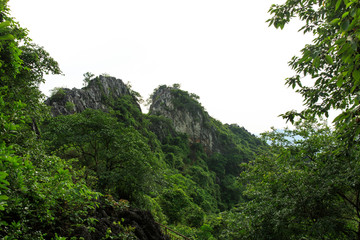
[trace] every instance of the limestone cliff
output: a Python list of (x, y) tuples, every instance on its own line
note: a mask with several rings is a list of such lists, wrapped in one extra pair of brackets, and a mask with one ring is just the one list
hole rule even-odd
[[(149, 116), (161, 116), (161, 118), (152, 119), (149, 129), (154, 132), (160, 141), (169, 135), (173, 135), (177, 133), (182, 133), (188, 136), (190, 143), (199, 143), (203, 146), (206, 153), (210, 155), (214, 153), (218, 153), (229, 154), (230, 149), (236, 149), (242, 152), (242, 146), (250, 141), (255, 150), (261, 143), (257, 138), (242, 128), (231, 125), (225, 125), (211, 117), (200, 104), (196, 95), (180, 89), (175, 85), (171, 87), (164, 85), (156, 89), (151, 98), (151, 105), (149, 111)], [(137, 121), (141, 121), (142, 117), (141, 109), (138, 103), (134, 92), (125, 85), (122, 80), (112, 77), (100, 76), (91, 80), (87, 87), (80, 89), (72, 88), (74, 89), (62, 88), (58, 89), (45, 103), (51, 107), (51, 111), (54, 116), (61, 115), (66, 115), (81, 112), (88, 108), (107, 111), (111, 108), (124, 111), (129, 113)], [(131, 100), (124, 105), (124, 102), (120, 103), (119, 100), (126, 97)], [(126, 116), (123, 120), (118, 113), (118, 118), (126, 123)]]
[[(54, 116), (62, 114), (64, 115), (71, 114), (78, 112), (81, 112), (87, 108), (96, 109), (107, 111), (110, 105), (111, 106), (113, 101), (125, 95), (130, 95), (130, 89), (124, 84), (122, 80), (112, 77), (104, 76), (100, 76), (93, 79), (89, 82), (88, 86), (81, 89), (77, 89), (59, 88), (51, 97), (47, 99), (45, 103), (51, 107), (51, 111)], [(140, 108), (135, 99), (134, 98), (134, 103)]]
[(206, 152), (210, 153), (217, 152), (218, 150), (215, 143), (217, 136), (215, 128), (211, 123), (211, 118), (198, 101), (197, 102), (198, 97), (195, 95), (179, 89), (175, 87), (168, 87), (164, 85), (154, 91), (154, 93), (151, 98), (152, 103), (149, 110), (149, 114), (152, 115), (164, 116), (172, 121), (172, 125), (176, 132), (188, 134), (190, 142), (195, 143), (201, 143), (205, 148)]

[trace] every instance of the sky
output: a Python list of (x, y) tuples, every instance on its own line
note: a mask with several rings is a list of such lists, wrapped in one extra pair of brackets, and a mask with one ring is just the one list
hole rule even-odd
[(268, 10), (272, 4), (282, 4), (285, 0), (260, 0), (254, 1), (222, 0), (70, 0), (9, 0), (11, 15), (24, 27), (28, 29), (30, 38), (37, 44), (44, 47), (59, 64), (64, 76), (45, 76), (46, 83), (39, 87), (47, 96), (54, 87), (82, 88), (83, 73), (90, 72), (96, 75), (108, 74), (131, 84), (133, 89), (141, 94), (145, 101), (158, 85), (179, 83), (182, 89), (198, 95), (201, 103), (212, 117), (224, 123), (235, 123), (255, 134), (270, 130), (271, 127), (284, 128), (286, 123), (279, 115), (293, 109), (302, 110), (302, 98), (291, 89), (285, 86), (285, 78), (291, 77), (294, 73), (288, 65), (293, 55), (297, 55), (306, 44), (311, 42), (312, 36), (296, 31), (301, 27), (298, 21), (281, 30), (269, 27), (266, 21), (270, 16)]

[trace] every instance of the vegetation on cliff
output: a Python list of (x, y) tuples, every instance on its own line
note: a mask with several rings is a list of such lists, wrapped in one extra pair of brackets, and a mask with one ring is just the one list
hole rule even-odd
[[(126, 215), (121, 213), (128, 211), (128, 201), (134, 207), (150, 210), (158, 222), (170, 225), (191, 237), (210, 234), (204, 224), (205, 216), (227, 209), (236, 204), (241, 192), (235, 184), (236, 171), (228, 174), (225, 163), (216, 172), (209, 167), (209, 163), (214, 160), (214, 156), (206, 153), (201, 143), (191, 142), (188, 135), (175, 131), (172, 120), (159, 116), (142, 114), (137, 102), (138, 96), (136, 92), (127, 88), (119, 95), (103, 85), (117, 79), (107, 77), (95, 77), (88, 81), (84, 91), (98, 89), (99, 99), (103, 105), (98, 109), (80, 109), (76, 103), (65, 99), (72, 91), (68, 89), (56, 89), (50, 103), (57, 102), (57, 106), (64, 105), (68, 115), (51, 116), (49, 110), (43, 103), (43, 97), (38, 88), (38, 83), (43, 82), (43, 75), (47, 73), (60, 73), (58, 66), (45, 50), (33, 44), (26, 36), (26, 30), (22, 29), (8, 15), (6, 0), (1, 3), (1, 94), (0, 103), (1, 113), (0, 218), (0, 236), (5, 239), (60, 239), (64, 238), (81, 239), (135, 238), (141, 235), (134, 224), (135, 220), (110, 217), (109, 213), (101, 213), (102, 209), (119, 208), (119, 216)], [(184, 97), (193, 99), (192, 95), (178, 89), (175, 93)], [(217, 123), (217, 127), (231, 135), (230, 130), (224, 125)], [(197, 101), (191, 103), (206, 115), (202, 106)], [(249, 158), (237, 159), (238, 163), (249, 160)]]
[[(186, 115), (186, 112), (195, 113), (188, 116), (192, 123), (201, 122), (200, 127), (205, 132), (214, 136), (213, 147), (214, 152), (205, 151), (208, 149), (207, 142), (197, 141), (191, 132), (180, 132), (176, 130), (176, 121), (169, 115), (142, 114), (130, 93), (113, 100), (107, 107), (109, 111), (102, 111), (89, 108), (82, 112), (68, 115), (61, 115), (47, 119), (42, 125), (42, 139), (46, 140), (48, 154), (52, 153), (68, 161), (73, 168), (84, 171), (84, 180), (91, 189), (118, 199), (127, 199), (134, 206), (151, 211), (158, 222), (169, 225), (190, 237), (201, 233), (201, 226), (205, 225), (206, 217), (231, 208), (242, 200), (242, 187), (237, 183), (236, 178), (241, 172), (239, 164), (253, 160), (256, 154), (266, 150), (267, 146), (264, 142), (237, 125), (225, 125), (210, 117), (198, 101), (188, 92), (172, 88), (164, 87), (169, 90), (171, 96), (166, 100), (171, 102), (173, 111), (180, 115)], [(170, 110), (164, 106), (158, 106), (157, 111)], [(199, 110), (201, 116), (207, 116), (202, 122), (197, 116)], [(98, 80), (94, 77), (89, 83)], [(183, 102), (180, 108), (177, 101)], [(188, 103), (182, 99), (189, 99)], [(157, 98), (155, 89), (154, 98)]]
[[(235, 124), (223, 124), (210, 116), (199, 102), (199, 97), (180, 89), (179, 85), (168, 86), (164, 85), (154, 90), (149, 114), (143, 114), (139, 106), (139, 94), (114, 77), (85, 74), (85, 85), (82, 90), (56, 89), (47, 104), (62, 110), (52, 116), (37, 85), (44, 81), (43, 75), (48, 73), (61, 74), (57, 63), (44, 49), (32, 43), (24, 29), (10, 17), (6, 0), (1, 0), (0, 6), (0, 238), (8, 239), (169, 239), (160, 230), (159, 222), (192, 239), (360, 239), (360, 223), (359, 106), (359, 23), (360, 13), (358, 0), (297, 1), (289, 0), (282, 5), (273, 5), (269, 12), (274, 15), (269, 21), (272, 26), (283, 28), (294, 15), (305, 21), (304, 32), (313, 32), (316, 37), (313, 44), (305, 46), (300, 57), (294, 57), (290, 63), (298, 75), (287, 79), (287, 83), (303, 95), (306, 109), (299, 113), (292, 111), (282, 115), (294, 123), (295, 130), (273, 131), (262, 134), (262, 140)], [(327, 116), (330, 109), (341, 110), (332, 129), (316, 117)], [(87, 102), (75, 98), (74, 91), (97, 101)], [(303, 82), (303, 76), (310, 76), (314, 81), (312, 86)]]

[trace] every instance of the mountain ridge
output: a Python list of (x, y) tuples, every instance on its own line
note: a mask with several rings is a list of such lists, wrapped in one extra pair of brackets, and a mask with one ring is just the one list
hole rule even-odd
[[(54, 117), (61, 114), (66, 115), (81, 112), (88, 108), (101, 110), (104, 111), (108, 111), (114, 100), (122, 96), (127, 95), (131, 95), (129, 87), (120, 79), (113, 77), (101, 75), (89, 81), (87, 86), (80, 89), (74, 88), (70, 89), (66, 88), (55, 88), (51, 97), (48, 98), (45, 102), (46, 105), (51, 106), (51, 111)], [(134, 104), (138, 105), (138, 108), (141, 108), (134, 98)]]
[[(236, 124), (224, 124), (210, 116), (201, 104), (197, 95), (180, 89), (178, 85), (169, 86), (161, 85), (151, 95), (149, 113), (143, 114), (139, 105), (137, 93), (124, 84), (122, 80), (106, 76), (98, 76), (89, 81), (89, 85), (80, 90), (76, 89), (60, 89), (45, 102), (51, 107), (54, 118), (44, 125), (45, 139), (51, 141), (51, 151), (58, 151), (59, 156), (68, 159), (78, 158), (89, 171), (90, 176), (97, 180), (92, 184), (105, 194), (110, 194), (119, 199), (127, 199), (139, 206), (150, 211), (157, 222), (174, 227), (179, 224), (196, 228), (202, 227), (206, 215), (229, 210), (243, 199), (241, 186), (236, 182), (241, 170), (240, 164), (253, 160), (256, 154), (266, 150), (267, 145), (254, 135)], [(142, 174), (141, 168), (149, 172)], [(142, 189), (142, 185), (151, 187)]]

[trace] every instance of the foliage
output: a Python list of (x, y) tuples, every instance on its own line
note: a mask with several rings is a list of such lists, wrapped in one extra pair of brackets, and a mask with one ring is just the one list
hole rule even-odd
[(182, 110), (186, 110), (193, 114), (202, 114), (204, 117), (204, 109), (198, 101), (199, 97), (198, 95), (188, 93), (188, 92), (175, 87), (171, 89), (171, 91), (173, 98), (173, 103), (176, 108)]
[(138, 129), (142, 128), (143, 122), (143, 117), (140, 109), (136, 101), (132, 95), (125, 95), (114, 101), (113, 110), (114, 110), (113, 114), (117, 117), (119, 121), (127, 125), (132, 126)]
[(215, 240), (215, 239), (212, 235), (213, 230), (211, 226), (207, 224), (203, 224), (200, 228), (200, 230), (197, 234), (197, 239), (204, 240)]
[(144, 196), (145, 200), (145, 204), (144, 208), (150, 211), (156, 221), (163, 224), (167, 224), (167, 218), (161, 206), (160, 206), (158, 198), (154, 198), (148, 195), (146, 195)]
[(72, 112), (75, 110), (75, 104), (71, 102), (66, 102), (65, 107), (67, 111)]
[[(45, 155), (40, 142), (30, 141), (34, 145), (33, 149), (26, 154), (12, 143), (13, 137), (18, 135), (23, 131), (26, 124), (24, 113), (25, 104), (14, 104), (12, 110), (12, 115), (6, 115), (3, 109), (10, 107), (7, 102), (3, 101), (2, 95), (0, 98), (0, 119), (2, 131), (0, 146), (0, 221), (1, 228), (0, 233), (1, 238), (41, 239), (45, 236), (51, 238), (55, 232), (63, 232), (58, 226), (67, 227), (67, 232), (71, 232), (74, 224), (81, 223), (88, 210), (94, 208), (93, 198), (96, 198), (97, 194), (89, 190), (82, 180), (80, 179), (81, 173), (76, 172), (63, 160), (56, 157)], [(18, 154), (24, 154), (20, 157)]]
[(84, 79), (83, 80), (83, 86), (86, 87), (87, 87), (89, 83), (93, 78), (95, 76), (94, 74), (90, 72), (87, 72), (83, 74)]
[(23, 109), (27, 105), (23, 103), (19, 101), (20, 102), (5, 102), (4, 99), (6, 97), (7, 91), (8, 93), (7, 87), (3, 87), (0, 91), (0, 127), (0, 136), (1, 141), (9, 142), (9, 141), (15, 137), (16, 133), (16, 131), (22, 126), (18, 125), (25, 122), (25, 117), (23, 114)]
[(55, 157), (48, 157), (43, 160), (41, 167), (36, 166), (28, 159), (22, 159), (12, 154), (14, 153), (3, 145), (1, 147), (2, 165), (1, 163), (0, 172), (6, 173), (9, 184), (6, 189), (7, 197), (6, 206), (4, 211), (0, 213), (3, 227), (0, 233), (2, 237), (8, 236), (19, 237), (23, 239), (33, 239), (37, 236), (45, 236), (50, 237), (56, 232), (65, 234), (58, 227), (66, 227), (66, 233), (71, 232), (75, 224), (82, 223), (83, 219), (87, 214), (88, 210), (94, 209), (95, 205), (92, 201), (97, 195), (86, 187), (83, 181), (74, 182), (73, 179), (79, 179), (76, 175), (63, 160)]
[[(296, 124), (297, 130), (274, 131), (264, 134), (265, 140), (271, 143), (271, 152), (258, 156), (255, 160), (243, 165), (245, 170), (241, 175), (241, 182), (246, 188), (245, 194), (249, 201), (241, 204), (236, 208), (223, 215), (222, 225), (217, 234), (219, 239), (359, 239), (359, 220), (358, 209), (359, 185), (358, 136), (360, 131), (357, 123), (359, 75), (359, 1), (355, 0), (300, 1), (288, 0), (284, 4), (272, 6), (269, 11), (273, 16), (268, 20), (270, 24), (282, 29), (294, 17), (299, 17), (305, 25), (299, 30), (313, 33), (315, 37), (313, 44), (306, 45), (300, 57), (293, 57), (289, 64), (296, 72), (296, 76), (286, 79), (287, 85), (296, 89), (304, 98), (305, 109), (299, 113), (291, 111), (281, 115)], [(335, 120), (336, 125), (334, 131), (323, 125), (316, 123), (316, 116), (328, 116), (330, 109), (342, 110), (340, 114)]]
[[(90, 73), (84, 74), (84, 85), (96, 83), (102, 92), (102, 103), (108, 106), (108, 113), (89, 109), (77, 114), (65, 116), (51, 117), (47, 107), (43, 104), (43, 96), (37, 87), (44, 81), (44, 75), (51, 73), (57, 74), (61, 73), (57, 63), (43, 48), (33, 44), (27, 36), (27, 30), (21, 28), (8, 14), (7, 1), (3, 0), (0, 4), (0, 172), (0, 238), (9, 239), (75, 239), (80, 236), (79, 231), (95, 234), (103, 210), (110, 211), (116, 215), (122, 211), (127, 211), (130, 203), (126, 199), (130, 200), (132, 205), (148, 208), (161, 223), (173, 224), (186, 235), (195, 239), (213, 239), (218, 229), (205, 222), (207, 215), (217, 213), (221, 209), (228, 209), (242, 200), (241, 187), (236, 181), (235, 177), (241, 170), (238, 165), (242, 162), (251, 160), (259, 149), (255, 146), (264, 144), (240, 127), (224, 125), (210, 117), (198, 101), (197, 95), (180, 90), (180, 84), (174, 84), (171, 90), (175, 107), (198, 115), (207, 129), (213, 129), (216, 133), (215, 137), (219, 140), (218, 153), (211, 156), (201, 143), (191, 142), (188, 135), (177, 133), (170, 120), (163, 117), (142, 114), (139, 104), (141, 96), (127, 85), (129, 94), (116, 99), (111, 92), (107, 96), (98, 79)], [(126, 224), (120, 219), (115, 220), (105, 215), (106, 221), (110, 221), (102, 236), (108, 239), (134, 238), (134, 228)], [(65, 103), (64, 98), (68, 91), (63, 88), (55, 88), (52, 92), (51, 101), (62, 101), (68, 111), (73, 112), (75, 105), (70, 102)], [(161, 85), (158, 90), (169, 88)], [(103, 198), (99, 192), (106, 194)]]
[(191, 200), (183, 190), (179, 188), (175, 189), (173, 189), (165, 190), (162, 194), (162, 195), (160, 199), (160, 203), (165, 213), (168, 217), (169, 221), (169, 223), (181, 222), (183, 217), (188, 213), (183, 210), (191, 206)]
[[(359, 0), (318, 0), (314, 1), (302, 0), (288, 0), (282, 5), (272, 5), (269, 12), (273, 15), (268, 21), (277, 28), (283, 28), (294, 17), (298, 17), (305, 24), (300, 30), (304, 32), (312, 32), (315, 37), (313, 43), (305, 46), (300, 57), (293, 57), (289, 64), (295, 70), (296, 75), (286, 79), (286, 83), (304, 97), (305, 109), (299, 113), (291, 110), (281, 116), (296, 124), (296, 130), (275, 131), (264, 134), (265, 140), (271, 142), (271, 152), (257, 157), (254, 161), (243, 165), (245, 170), (241, 175), (241, 181), (246, 187), (245, 195), (250, 200), (241, 204), (224, 216), (224, 226), (221, 231), (219, 239), (359, 239), (359, 165), (358, 137), (360, 132), (358, 125), (359, 86), (360, 82), (359, 65), (359, 22), (360, 15)], [(332, 132), (329, 127), (316, 123), (316, 117), (325, 116), (327, 118), (331, 109), (342, 111), (335, 121), (335, 128)]]
[(117, 119), (102, 111), (88, 109), (81, 113), (53, 118), (44, 128), (44, 137), (50, 141), (51, 150), (57, 150), (57, 154), (67, 159), (78, 158), (78, 168), (85, 166), (87, 178), (96, 177), (96, 189), (104, 193), (108, 193), (117, 197), (132, 200), (139, 201), (141, 193), (151, 190), (152, 179), (155, 175), (156, 164), (155, 157), (146, 143), (146, 141), (136, 130), (131, 127), (126, 127), (117, 121)]
[[(162, 90), (167, 88), (167, 85), (160, 85), (156, 88), (155, 88), (152, 94), (150, 94), (150, 96), (146, 101), (146, 105), (149, 106), (154, 102), (159, 99), (155, 98), (156, 97), (156, 93)], [(174, 89), (176, 87), (175, 85)]]
[[(194, 94), (181, 90), (178, 86), (174, 87), (169, 87), (163, 85), (155, 89), (151, 97), (152, 101), (157, 104), (160, 96), (168, 96), (166, 101), (171, 101), (173, 107), (162, 106), (170, 115), (189, 114), (193, 117), (194, 121), (199, 121), (202, 129), (212, 135), (214, 143), (212, 153), (208, 147), (196, 142), (200, 139), (188, 139), (195, 137), (184, 134), (182, 135), (175, 131), (172, 119), (167, 119), (163, 116), (149, 116), (150, 122), (150, 130), (156, 133), (162, 145), (162, 150), (165, 154), (165, 160), (171, 168), (176, 169), (184, 174), (195, 182), (198, 188), (197, 192), (203, 192), (201, 199), (206, 199), (205, 201), (193, 196), (194, 201), (206, 211), (215, 212), (220, 208), (220, 210), (229, 209), (242, 200), (241, 189), (235, 182), (236, 177), (241, 171), (239, 165), (244, 162), (254, 159), (255, 154), (266, 150), (266, 144), (242, 128), (236, 125), (225, 125), (218, 121), (210, 117), (198, 101), (198, 97)], [(205, 197), (208, 194), (213, 197)]]
[(176, 89), (180, 89), (181, 87), (182, 86), (178, 83), (175, 83), (171, 86)]
[(53, 88), (50, 92), (51, 92), (50, 95), (50, 99), (53, 101), (59, 101), (63, 100), (64, 96), (65, 98), (66, 93), (64, 89), (65, 88), (58, 87)]
[(43, 143), (39, 138), (40, 134), (38, 127), (38, 123), (48, 116), (47, 108), (42, 102), (42, 95), (38, 88), (39, 83), (44, 82), (43, 75), (49, 73), (60, 73), (58, 65), (44, 49), (33, 44), (27, 36), (27, 30), (21, 28), (8, 14), (7, 1), (3, 0), (0, 4), (0, 127), (0, 239), (62, 239), (63, 234), (68, 235), (75, 229), (74, 225), (82, 223), (86, 217), (87, 212), (95, 207), (93, 200), (98, 194), (90, 190), (84, 183), (81, 172), (74, 171), (67, 162), (57, 157), (45, 154)]
[(133, 90), (132, 86), (130, 82), (127, 82), (126, 86), (128, 89), (130, 94), (135, 101), (137, 103), (138, 103), (142, 104), (144, 101), (140, 93), (134, 90)]
[(222, 211), (231, 209), (236, 204), (244, 200), (242, 194), (243, 188), (236, 184), (236, 177), (240, 174), (242, 170), (240, 166), (242, 163), (247, 162), (255, 158), (256, 154), (264, 153), (268, 150), (267, 144), (245, 130), (245, 129), (234, 124), (230, 125), (224, 125), (215, 119), (211, 119), (211, 125), (216, 128), (216, 130), (218, 137), (218, 147), (221, 153), (215, 153), (208, 157), (206, 161), (209, 167), (209, 170), (214, 172), (219, 179), (221, 179), (220, 183), (219, 183), (221, 195), (221, 199), (219, 207)]
[[(246, 219), (247, 224), (243, 223), (235, 226), (236, 232), (244, 234), (237, 239), (320, 239), (356, 239), (358, 228), (357, 224), (359, 219), (356, 213), (359, 206), (356, 200), (359, 193), (358, 183), (359, 166), (357, 158), (359, 152), (357, 148), (350, 152), (338, 151), (344, 149), (344, 145), (328, 127), (311, 124), (304, 124), (290, 134), (280, 136), (275, 132), (264, 135), (272, 139), (276, 138), (278, 142), (273, 154), (265, 155), (246, 165), (247, 170), (242, 173), (242, 181), (248, 186), (245, 193), (250, 200), (239, 208), (237, 218)], [(295, 135), (302, 138), (289, 144), (286, 137)]]
[[(342, 111), (340, 115), (335, 119), (335, 123), (341, 126), (350, 128), (354, 136), (359, 133), (356, 120), (358, 111), (359, 97), (360, 72), (359, 67), (360, 56), (359, 52), (360, 28), (360, 3), (356, 0), (339, 0), (295, 1), (291, 0), (282, 5), (273, 5), (269, 12), (274, 16), (268, 20), (271, 25), (282, 28), (294, 17), (299, 17), (305, 24), (301, 29), (304, 33), (308, 32), (312, 32), (315, 37), (312, 44), (307, 45), (302, 50), (302, 55), (299, 57), (293, 57), (289, 64), (296, 72), (295, 76), (286, 79), (286, 84), (294, 88), (303, 96), (306, 109), (299, 113), (292, 111), (282, 115), (293, 122), (295, 116), (310, 117), (324, 115), (327, 117), (330, 109), (338, 109)], [(301, 80), (304, 76), (309, 76), (313, 81)]]
[[(0, 94), (4, 104), (1, 112), (4, 117), (9, 116), (10, 118), (14, 117), (14, 112), (18, 111), (18, 106), (26, 104), (26, 108), (22, 108), (22, 114), (24, 117), (20, 120), (27, 123), (17, 126), (23, 129), (8, 140), (9, 135), (5, 136), (5, 142), (10, 143), (17, 144), (17, 148), (32, 149), (31, 139), (35, 137), (34, 132), (39, 135), (37, 127), (38, 123), (47, 116), (46, 108), (42, 102), (42, 95), (38, 88), (39, 83), (44, 82), (43, 74), (52, 73), (57, 74), (61, 73), (57, 63), (54, 61), (44, 49), (32, 43), (27, 36), (27, 30), (20, 27), (18, 23), (13, 20), (9, 15), (9, 10), (7, 6), (7, 1), (5, 0), (0, 2)], [(17, 122), (19, 120), (11, 119)]]

